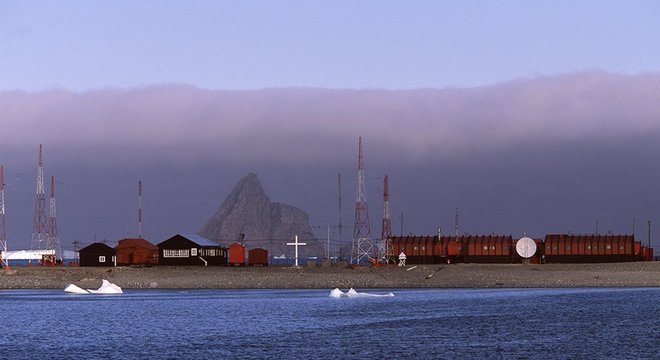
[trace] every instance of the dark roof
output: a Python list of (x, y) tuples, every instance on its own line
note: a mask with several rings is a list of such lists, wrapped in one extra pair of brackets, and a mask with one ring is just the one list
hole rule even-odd
[(107, 253), (115, 253), (115, 249), (103, 243), (97, 242), (98, 243), (93, 243), (79, 250), (80, 253), (100, 253), (98, 252)]
[(183, 237), (197, 244), (198, 245), (205, 247), (216, 247), (221, 246), (220, 244), (212, 240), (197, 234), (179, 234)]

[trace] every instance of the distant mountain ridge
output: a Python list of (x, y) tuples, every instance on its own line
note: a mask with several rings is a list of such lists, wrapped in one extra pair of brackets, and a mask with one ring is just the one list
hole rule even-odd
[(282, 255), (293, 256), (293, 246), (287, 246), (285, 242), (292, 242), (295, 236), (299, 236), (299, 241), (308, 244), (299, 248), (300, 256), (323, 256), (323, 247), (319, 241), (314, 235), (310, 225), (308, 214), (299, 208), (277, 202), (272, 202), (264, 190), (256, 174), (250, 173), (242, 178), (222, 203), (219, 209), (205, 224), (199, 234), (225, 245), (240, 241), (240, 235), (245, 234), (244, 243), (248, 249), (258, 247), (264, 248), (269, 251), (271, 255)]

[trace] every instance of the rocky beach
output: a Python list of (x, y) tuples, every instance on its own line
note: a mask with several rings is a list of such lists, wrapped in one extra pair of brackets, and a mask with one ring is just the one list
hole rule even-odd
[(402, 267), (378, 268), (367, 267), (352, 269), (344, 266), (322, 267), (252, 267), (238, 268), (216, 267), (175, 267), (157, 266), (148, 268), (128, 267), (102, 268), (84, 267), (14, 267), (0, 270), (0, 289), (50, 289), (63, 288), (72, 283), (84, 288), (97, 288), (105, 278), (123, 288), (200, 289), (263, 289), (280, 288), (284, 289), (343, 288), (532, 288), (559, 287), (660, 287), (660, 262), (635, 262), (631, 263), (568, 264), (523, 265), (517, 264), (478, 264), (422, 265)]

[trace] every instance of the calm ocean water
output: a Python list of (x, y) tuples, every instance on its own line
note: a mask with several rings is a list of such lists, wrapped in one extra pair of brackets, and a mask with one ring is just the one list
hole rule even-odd
[(392, 298), (329, 298), (329, 290), (128, 290), (122, 295), (66, 295), (60, 290), (0, 290), (1, 327), (0, 336), (0, 359), (40, 358), (53, 359), (140, 359), (157, 358), (180, 359), (257, 358), (285, 359), (334, 358), (438, 359), (475, 358), (509, 359), (513, 358), (576, 359), (660, 359), (660, 288), (645, 289), (589, 289), (365, 290), (370, 293), (395, 292)]

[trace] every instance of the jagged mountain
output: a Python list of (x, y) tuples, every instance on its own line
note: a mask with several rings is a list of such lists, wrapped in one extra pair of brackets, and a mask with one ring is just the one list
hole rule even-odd
[(206, 223), (199, 234), (208, 238), (215, 240), (224, 245), (228, 245), (239, 240), (241, 234), (245, 234), (244, 243), (248, 249), (256, 247), (266, 248), (273, 255), (282, 255), (293, 256), (294, 248), (285, 244), (292, 241), (297, 234), (300, 241), (308, 244), (299, 248), (299, 256), (323, 256), (323, 246), (314, 235), (309, 223), (309, 218), (306, 212), (296, 207), (276, 202), (271, 202), (260, 183), (256, 174), (250, 173), (242, 178), (231, 192), (225, 199), (218, 210)]

